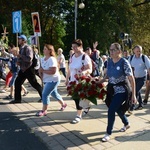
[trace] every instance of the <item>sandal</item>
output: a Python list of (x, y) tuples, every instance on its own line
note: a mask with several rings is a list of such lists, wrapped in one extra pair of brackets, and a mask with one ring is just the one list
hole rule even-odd
[(127, 125), (120, 129), (120, 132), (124, 132), (128, 129), (130, 128), (130, 124)]
[(48, 114), (44, 111), (42, 110), (38, 112), (37, 111), (36, 116), (46, 116)]
[(76, 116), (74, 120), (71, 121), (72, 124), (76, 124), (80, 122), (81, 118), (82, 117)]
[(144, 105), (147, 105), (148, 100), (144, 99), (143, 102)]
[(89, 108), (85, 108), (83, 112), (83, 116), (87, 115), (91, 107), (87, 107)]
[(29, 92), (30, 91), (28, 91), (24, 92), (25, 93), (21, 96), (26, 96)]
[(60, 110), (60, 111), (64, 111), (64, 110), (67, 106), (66, 102), (64, 105), (63, 104)]

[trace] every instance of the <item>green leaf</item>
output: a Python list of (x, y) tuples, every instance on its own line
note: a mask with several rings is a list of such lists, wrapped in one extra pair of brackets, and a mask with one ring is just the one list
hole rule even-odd
[(97, 105), (97, 99), (94, 97), (88, 97), (87, 99), (93, 103), (93, 104)]
[(73, 101), (74, 100), (76, 100), (80, 99), (79, 95), (76, 93), (75, 92), (72, 96)]

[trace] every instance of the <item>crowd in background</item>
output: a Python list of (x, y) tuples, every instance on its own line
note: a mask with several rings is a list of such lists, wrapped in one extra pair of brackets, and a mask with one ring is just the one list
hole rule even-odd
[[(101, 77), (98, 82), (107, 82), (107, 89), (106, 104), (108, 107), (108, 124), (105, 135), (102, 140), (104, 142), (108, 141), (112, 133), (115, 116), (116, 111), (124, 124), (120, 131), (125, 132), (130, 126), (128, 119), (126, 117), (125, 113), (128, 109), (128, 111), (131, 115), (133, 110), (138, 110), (143, 109), (144, 105), (146, 105), (148, 101), (150, 89), (150, 58), (142, 53), (142, 48), (140, 45), (136, 45), (133, 50), (131, 55), (127, 50), (122, 50), (120, 44), (116, 43), (111, 44), (109, 50), (109, 55), (101, 55), (99, 50), (97, 48), (98, 42), (93, 43), (93, 47), (88, 47), (84, 50), (82, 40), (78, 39), (72, 42), (72, 48), (69, 53), (69, 59), (67, 64), (64, 54), (63, 56), (63, 49), (59, 48), (56, 53), (53, 45), (49, 44), (45, 44), (43, 50), (43, 57), (39, 56), (38, 52), (38, 48), (35, 46), (29, 46), (27, 43), (27, 39), (25, 35), (19, 35), (18, 40), (19, 48), (12, 45), (9, 46), (7, 52), (3, 46), (0, 47), (0, 78), (6, 82), (3, 88), (0, 92), (6, 92), (10, 87), (10, 94), (3, 99), (13, 100), (9, 104), (22, 103), (22, 96), (26, 96), (30, 92), (24, 87), (23, 83), (25, 82), (26, 78), (31, 85), (31, 86), (36, 89), (39, 95), (39, 99), (38, 102), (43, 102), (42, 109), (35, 114), (38, 116), (43, 116), (47, 115), (47, 111), (50, 100), (50, 96), (54, 97), (61, 105), (60, 111), (63, 111), (67, 106), (66, 102), (62, 98), (62, 97), (58, 92), (59, 84), (61, 80), (60, 72), (66, 80), (65, 83), (67, 87), (70, 81), (75, 81), (75, 74), (87, 75), (91, 75), (94, 79), (94, 77)], [(90, 107), (83, 109), (80, 105), (80, 99), (74, 99), (77, 111), (75, 118), (70, 122), (75, 124), (81, 121), (83, 114), (86, 115), (90, 109)], [(123, 111), (122, 103), (129, 101), (132, 103), (127, 110)], [(146, 88), (144, 100), (142, 99), (141, 92), (142, 89), (145, 84), (146, 81)], [(42, 85), (39, 84), (37, 80), (37, 76), (41, 79)], [(36, 66), (32, 64), (34, 59), (36, 59)], [(136, 100), (139, 102), (137, 106)]]

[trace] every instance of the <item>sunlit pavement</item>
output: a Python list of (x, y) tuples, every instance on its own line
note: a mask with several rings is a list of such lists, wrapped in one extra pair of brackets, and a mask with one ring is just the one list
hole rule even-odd
[(26, 82), (25, 85), (28, 89), (30, 93), (25, 97), (24, 96), (21, 104), (8, 104), (9, 100), (4, 100), (2, 99), (10, 93), (0, 93), (0, 102), (4, 103), (6, 107), (10, 109), (13, 113), (31, 129), (33, 133), (37, 136), (48, 146), (50, 150), (82, 150), (80, 149), (87, 150), (101, 150), (105, 149), (109, 150), (146, 150), (150, 148), (150, 101), (142, 110), (134, 111), (132, 115), (127, 114), (131, 125), (131, 128), (124, 132), (118, 132), (124, 126), (117, 115), (116, 118), (113, 133), (110, 140), (106, 143), (102, 143), (101, 140), (105, 133), (107, 124), (107, 108), (102, 100), (98, 100), (98, 106), (92, 105), (90, 110), (88, 114), (82, 119), (80, 123), (76, 124), (71, 124), (70, 122), (76, 115), (76, 111), (75, 107), (74, 102), (71, 98), (67, 96), (66, 88), (64, 84), (64, 78), (63, 78), (59, 87), (59, 91), (63, 97), (63, 98), (68, 105), (66, 109), (62, 112), (59, 111), (60, 107), (61, 107), (58, 102), (51, 98), (51, 102), (49, 106), (48, 115), (44, 117), (36, 117), (35, 115), (37, 111), (41, 110), (43, 104), (36, 102), (39, 100), (39, 96), (35, 90)]

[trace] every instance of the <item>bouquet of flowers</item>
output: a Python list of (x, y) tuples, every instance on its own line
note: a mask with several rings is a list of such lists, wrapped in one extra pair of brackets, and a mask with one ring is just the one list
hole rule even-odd
[(98, 83), (99, 79), (91, 77), (91, 76), (75, 75), (76, 81), (74, 81), (70, 82), (68, 86), (67, 87), (68, 96), (69, 94), (75, 101), (75, 99), (79, 99), (83, 100), (86, 99), (90, 101), (94, 104), (97, 105), (97, 99), (101, 99), (103, 100), (106, 94), (106, 90), (105, 86), (101, 83)]

